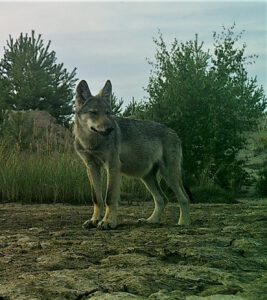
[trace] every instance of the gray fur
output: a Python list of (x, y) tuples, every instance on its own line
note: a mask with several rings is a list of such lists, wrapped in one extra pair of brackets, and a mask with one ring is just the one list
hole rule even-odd
[[(97, 226), (103, 229), (113, 228), (117, 227), (117, 212), (120, 195), (121, 175), (125, 175), (140, 178), (151, 193), (154, 199), (155, 205), (154, 211), (150, 217), (144, 221), (151, 223), (156, 223), (160, 221), (166, 202), (164, 194), (160, 187), (159, 180), (159, 175), (164, 179), (174, 192), (179, 201), (180, 207), (179, 225), (186, 225), (190, 224), (188, 197), (184, 189), (181, 176), (181, 170), (182, 152), (181, 143), (176, 133), (171, 129), (156, 122), (115, 117), (111, 115), (111, 109), (109, 101), (112, 89), (109, 80), (97, 96), (92, 96), (86, 81), (81, 81), (77, 87), (76, 96), (76, 108), (74, 132), (75, 136), (75, 149), (87, 167), (88, 177), (93, 191), (92, 195), (94, 206), (94, 212), (92, 218), (84, 223), (85, 228)], [(105, 198), (105, 206), (103, 200), (101, 182), (101, 167), (107, 171), (107, 190)]]

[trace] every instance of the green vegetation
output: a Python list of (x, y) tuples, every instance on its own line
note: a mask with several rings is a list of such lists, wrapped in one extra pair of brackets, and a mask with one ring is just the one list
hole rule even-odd
[(233, 194), (233, 193), (228, 192), (223, 189), (219, 186), (210, 184), (208, 186), (208, 184), (204, 186), (199, 186), (192, 189), (192, 192), (193, 196), (197, 203), (237, 203)]
[(258, 120), (263, 117), (267, 102), (262, 86), (258, 88), (256, 78), (249, 78), (246, 69), (247, 64), (252, 63), (255, 56), (245, 57), (245, 43), (241, 48), (237, 45), (243, 34), (235, 34), (234, 26), (229, 29), (224, 28), (221, 34), (214, 33), (214, 48), (212, 53), (203, 49), (204, 42), (199, 42), (197, 35), (194, 40), (179, 44), (176, 39), (169, 50), (161, 35), (155, 41), (157, 49), (154, 62), (150, 62), (152, 70), (147, 89), (150, 98), (147, 103), (146, 114), (149, 118), (163, 123), (176, 130), (183, 142), (184, 156), (184, 165), (187, 179), (195, 185), (203, 185), (211, 182), (226, 189), (239, 189), (247, 180), (248, 175), (243, 168), (245, 161), (238, 158), (238, 152), (246, 146), (246, 131), (256, 128)]
[(258, 173), (259, 178), (258, 179), (256, 184), (256, 188), (259, 195), (262, 196), (266, 197), (267, 195), (267, 161), (266, 161), (263, 166)]
[(51, 40), (46, 45), (40, 35), (36, 36), (33, 30), (31, 35), (21, 33), (19, 37), (15, 40), (10, 36), (4, 51), (4, 56), (0, 61), (0, 86), (1, 90), (0, 99), (0, 108), (8, 109), (23, 110), (36, 109), (48, 111), (53, 116), (62, 124), (68, 124), (73, 108), (72, 109), (73, 90), (76, 80), (76, 69), (69, 73), (64, 67), (63, 63), (58, 64), (55, 51), (50, 51)]
[(33, 203), (31, 202), (47, 203), (66, 202), (76, 204), (84, 204), (88, 202), (90, 192), (86, 175), (86, 170), (81, 164), (78, 157), (73, 154), (67, 153), (54, 153), (50, 155), (34, 153), (19, 153), (15, 151), (11, 153), (6, 151), (2, 147), (0, 155), (0, 185), (1, 183), (0, 198), (1, 202), (12, 202)]
[[(32, 112), (11, 112), (5, 115), (4, 121), (0, 127), (0, 135), (1, 139), (0, 146), (0, 202), (45, 203), (60, 203), (85, 204), (89, 202), (91, 197), (90, 187), (86, 173), (86, 168), (78, 156), (74, 151), (73, 144), (73, 138), (69, 130), (61, 126), (57, 125), (55, 119), (45, 112), (36, 111)], [(123, 182), (122, 195), (123, 200), (130, 202), (140, 199), (143, 201), (150, 199), (150, 195), (146, 190), (142, 183), (125, 178)], [(103, 192), (104, 194), (106, 185), (103, 179)]]
[[(54, 151), (50, 153), (24, 152), (20, 152), (15, 149), (11, 152), (4, 144), (0, 144), (0, 202), (43, 203), (59, 203), (86, 204), (90, 202), (91, 196), (90, 187), (86, 173), (86, 169), (77, 154), (72, 151), (63, 153)], [(134, 201), (145, 201), (151, 198), (142, 183), (125, 178), (123, 182), (122, 195), (122, 200), (131, 203)], [(105, 184), (103, 184), (103, 191), (105, 188)]]
[[(157, 48), (154, 61), (149, 61), (152, 69), (147, 88), (148, 97), (147, 101), (139, 102), (134, 99), (124, 108), (123, 101), (113, 94), (111, 101), (114, 114), (122, 116), (153, 120), (166, 124), (177, 132), (183, 143), (185, 179), (188, 186), (193, 187), (193, 195), (197, 202), (205, 202), (230, 203), (234, 202), (234, 194), (240, 194), (244, 186), (254, 183), (259, 194), (266, 197), (266, 165), (262, 165), (266, 158), (266, 114), (267, 101), (262, 87), (258, 87), (256, 78), (249, 78), (246, 69), (247, 64), (252, 63), (256, 56), (245, 57), (246, 45), (238, 46), (243, 33), (235, 35), (234, 26), (229, 29), (224, 28), (221, 34), (214, 33), (214, 50), (206, 51), (197, 36), (191, 41), (180, 43), (175, 39), (169, 50), (161, 34), (154, 41)], [(0, 201), (43, 202), (67, 202), (75, 204), (87, 203), (90, 198), (90, 190), (85, 168), (73, 148), (73, 138), (69, 129), (60, 125), (72, 126), (69, 122), (71, 116), (76, 70), (69, 73), (63, 68), (63, 64), (56, 65), (55, 51), (49, 52), (50, 42), (45, 46), (40, 34), (36, 39), (34, 31), (30, 36), (21, 34), (15, 42), (11, 36), (0, 65)], [(141, 182), (127, 178), (123, 180), (122, 199), (130, 202), (147, 200), (151, 197)], [(164, 191), (173, 198), (167, 187), (163, 184)]]

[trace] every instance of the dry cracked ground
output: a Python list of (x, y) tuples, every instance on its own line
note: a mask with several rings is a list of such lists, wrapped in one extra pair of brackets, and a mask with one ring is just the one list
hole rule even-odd
[(63, 205), (32, 205), (4, 204), (0, 205), (0, 300), (43, 299), (165, 299), (184, 299), (188, 300), (213, 299), (237, 300), (242, 299), (262, 300), (267, 298), (267, 199), (256, 200), (243, 200), (236, 204), (194, 204), (191, 209), (192, 225), (186, 228), (177, 226), (178, 208), (176, 204), (169, 202), (164, 220), (161, 225), (139, 225), (136, 220), (140, 217), (147, 217), (152, 209), (152, 203), (130, 205), (122, 205), (120, 209), (120, 226), (113, 231), (84, 230), (81, 225), (88, 217), (92, 208)]

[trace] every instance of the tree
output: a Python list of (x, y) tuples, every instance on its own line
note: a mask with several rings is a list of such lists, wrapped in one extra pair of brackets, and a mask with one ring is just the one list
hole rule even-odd
[(137, 102), (133, 97), (131, 101), (128, 103), (123, 112), (123, 116), (126, 117), (128, 117), (140, 119), (146, 119), (146, 108), (147, 104), (144, 102)]
[(267, 103), (262, 86), (258, 88), (256, 78), (249, 78), (246, 69), (246, 64), (251, 62), (251, 57), (245, 57), (245, 44), (239, 49), (235, 44), (241, 38), (242, 34), (235, 35), (233, 26), (229, 29), (224, 28), (221, 34), (214, 33), (214, 54), (203, 50), (203, 42), (200, 43), (196, 34), (195, 40), (184, 43), (179, 43), (175, 39), (169, 51), (161, 33), (154, 41), (157, 47), (155, 62), (149, 61), (152, 67), (149, 83), (146, 89), (149, 95), (147, 117), (163, 123), (176, 130), (183, 142), (184, 156), (184, 163), (188, 176), (198, 184), (211, 180), (216, 182), (225, 187), (233, 185), (239, 185), (241, 179), (246, 177), (242, 169), (242, 162), (237, 159), (237, 152), (244, 147), (245, 139), (244, 133), (255, 125), (257, 120), (263, 113)]
[(123, 102), (122, 97), (119, 101), (117, 97), (113, 92), (111, 95), (111, 97), (110, 102), (112, 111), (114, 115), (120, 116), (122, 112), (122, 108)]
[(11, 109), (20, 110), (46, 110), (58, 120), (58, 122), (65, 124), (68, 123), (72, 110), (73, 88), (77, 79), (75, 78), (76, 74), (76, 67), (70, 73), (64, 68), (63, 63), (57, 63), (56, 53), (50, 50), (51, 40), (45, 45), (40, 33), (36, 38), (34, 30), (30, 35), (21, 33), (18, 39), (14, 40), (10, 35), (7, 45), (4, 49), (4, 56), (0, 62), (0, 81), (2, 86), (4, 86), (0, 97), (1, 105)]

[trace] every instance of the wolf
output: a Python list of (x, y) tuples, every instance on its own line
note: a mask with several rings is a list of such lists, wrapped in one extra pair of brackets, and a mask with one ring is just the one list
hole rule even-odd
[[(156, 223), (160, 222), (164, 209), (167, 203), (167, 199), (160, 185), (160, 179), (163, 178), (175, 194), (179, 202), (180, 210), (179, 225), (190, 225), (189, 206), (189, 197), (184, 187), (182, 179), (182, 152), (181, 141), (173, 130), (159, 123), (149, 121), (113, 116), (110, 102), (112, 91), (112, 84), (108, 79), (104, 86), (96, 96), (92, 95), (86, 81), (82, 79), (76, 88), (74, 134), (75, 138), (74, 145), (76, 151), (86, 166), (89, 181), (91, 185), (92, 200), (94, 208), (92, 217), (83, 224), (85, 228), (97, 227), (101, 229), (113, 229), (117, 227), (118, 206), (120, 198), (120, 190), (122, 175), (140, 178), (152, 195), (154, 202), (154, 212), (146, 219), (139, 219), (147, 223)], [(107, 178), (107, 185), (104, 203), (102, 192), (101, 179), (102, 169), (106, 170)]]

